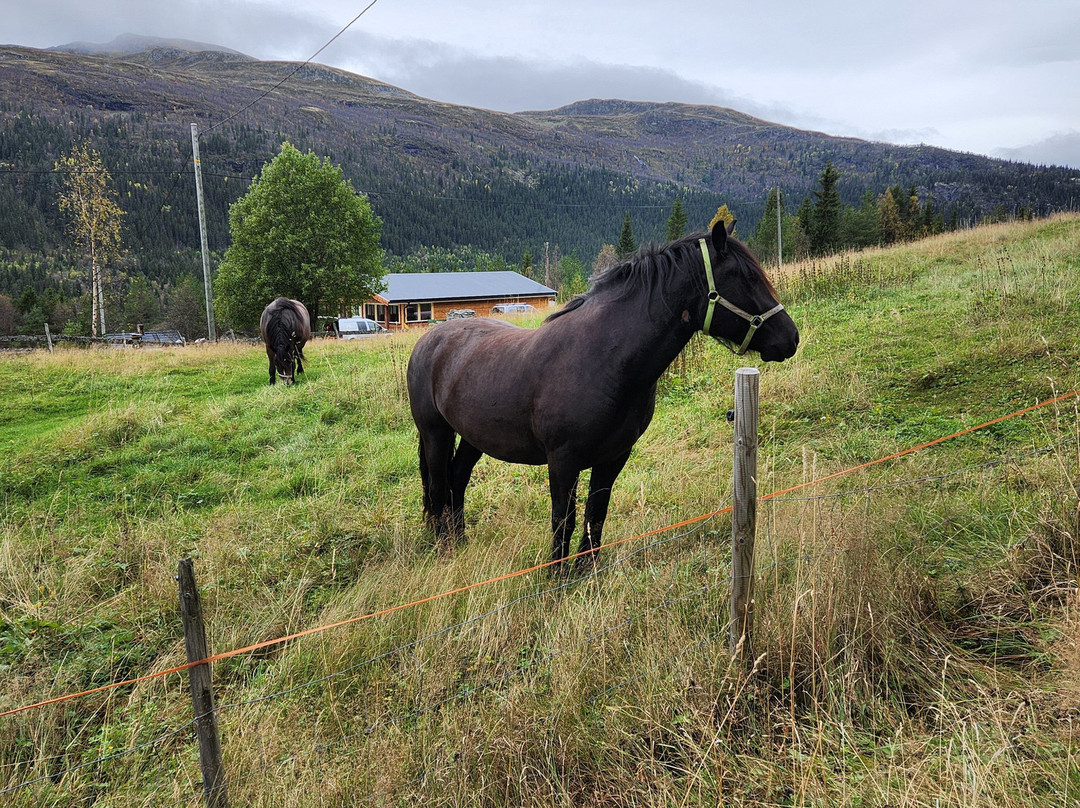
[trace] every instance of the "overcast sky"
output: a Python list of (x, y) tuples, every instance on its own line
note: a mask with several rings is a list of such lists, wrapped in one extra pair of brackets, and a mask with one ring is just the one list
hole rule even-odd
[[(313, 61), (368, 76), (436, 100), (505, 111), (552, 108), (589, 97), (716, 104), (796, 127), (901, 144), (921, 143), (1023, 161), (1080, 167), (1080, 0), (817, 0), (769, 0), (732, 4), (677, 0), (569, 0), (526, 2), (511, 0), (379, 0)], [(75, 41), (106, 42), (123, 33), (188, 39), (229, 47), (260, 59), (306, 60), (365, 9), (367, 0), (3, 0), (0, 42), (43, 48)]]

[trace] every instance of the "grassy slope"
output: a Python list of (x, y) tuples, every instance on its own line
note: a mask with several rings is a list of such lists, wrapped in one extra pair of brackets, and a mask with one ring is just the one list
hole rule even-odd
[[(727, 523), (719, 517), (656, 546), (637, 539), (606, 552), (614, 567), (558, 590), (544, 575), (529, 575), (217, 664), (215, 675), (233, 801), (250, 805), (413, 804), (440, 804), (1063, 805), (1080, 798), (1074, 729), (1080, 695), (1076, 552), (1079, 419), (1071, 401), (759, 506), (757, 674), (746, 682), (729, 670), (722, 629), (728, 589)], [(235, 648), (440, 592), (544, 561), (549, 548), (545, 470), (481, 461), (467, 503), (470, 543), (441, 556), (421, 529), (415, 443), (402, 381), (412, 337), (311, 345), (308, 378), (292, 389), (266, 387), (263, 353), (243, 345), (156, 352), (64, 351), (0, 357), (0, 507), (1, 709), (169, 667), (183, 661), (174, 576), (178, 558), (194, 554), (215, 650)], [(767, 493), (971, 426), (1080, 386), (1080, 218), (990, 228), (788, 269), (779, 285), (804, 337), (798, 357), (763, 369), (759, 492)], [(175, 676), (2, 719), (0, 788), (159, 739), (159, 743), (7, 795), (18, 805), (66, 805), (107, 795), (108, 805), (199, 804), (198, 769), (189, 730), (161, 739), (189, 719), (182, 678)], [(714, 510), (729, 496), (731, 371), (744, 361), (697, 339), (662, 381), (659, 413), (616, 486), (607, 538), (614, 541)], [(507, 603), (497, 614), (444, 631)]]

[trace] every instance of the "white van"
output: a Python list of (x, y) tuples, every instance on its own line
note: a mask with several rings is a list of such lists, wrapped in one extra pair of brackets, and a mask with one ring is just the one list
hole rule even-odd
[(352, 339), (388, 333), (387, 329), (377, 322), (366, 318), (354, 317), (356, 318), (339, 318), (337, 322), (337, 329), (341, 339)]

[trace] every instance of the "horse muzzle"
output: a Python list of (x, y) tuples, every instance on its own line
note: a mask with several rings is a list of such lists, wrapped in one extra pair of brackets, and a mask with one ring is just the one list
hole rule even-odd
[(755, 341), (760, 343), (751, 346), (751, 350), (756, 350), (763, 361), (772, 362), (780, 362), (792, 357), (797, 351), (800, 339), (798, 329), (785, 313), (784, 318), (788, 320), (788, 323), (777, 322), (776, 326), (784, 326), (773, 330), (758, 332), (759, 339)]

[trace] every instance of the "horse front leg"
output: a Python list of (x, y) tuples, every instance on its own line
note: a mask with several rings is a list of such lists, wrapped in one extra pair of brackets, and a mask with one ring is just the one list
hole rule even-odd
[(627, 452), (610, 463), (597, 464), (591, 471), (589, 491), (585, 506), (583, 534), (579, 544), (579, 554), (575, 561), (575, 568), (587, 572), (595, 567), (599, 548), (602, 544), (602, 534), (609, 507), (612, 488), (615, 480), (627, 462), (631, 452)]
[(576, 468), (549, 462), (549, 483), (552, 505), (551, 515), (552, 535), (552, 573), (565, 573), (565, 560), (569, 554), (570, 543), (576, 524), (576, 496), (579, 472)]

